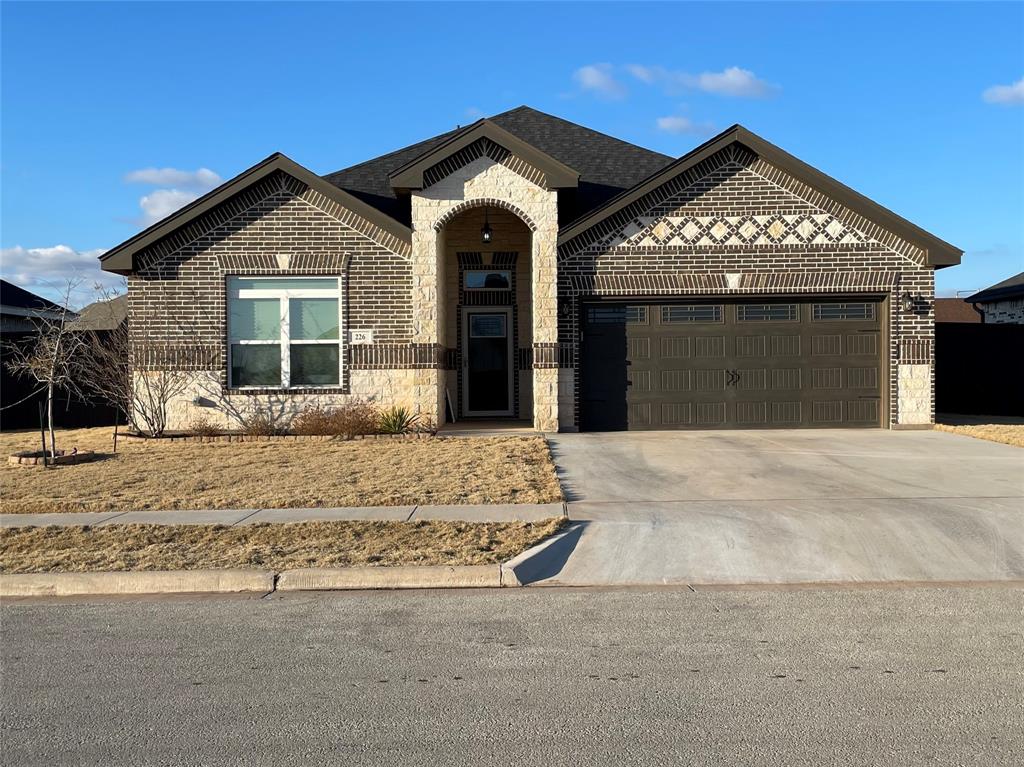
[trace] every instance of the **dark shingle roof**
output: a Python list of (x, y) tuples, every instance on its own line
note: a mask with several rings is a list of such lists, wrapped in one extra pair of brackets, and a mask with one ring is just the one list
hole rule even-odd
[(63, 312), (63, 308), (55, 303), (22, 288), (5, 280), (0, 280), (0, 302), (3, 306), (22, 309)]
[(73, 325), (76, 330), (113, 330), (126, 320), (128, 312), (127, 295), (121, 295), (107, 300), (102, 300), (91, 303), (80, 310), (78, 318)]
[(950, 297), (946, 298), (936, 298), (934, 305), (935, 323), (981, 323), (982, 319), (981, 314), (972, 305), (961, 298)]
[[(675, 159), (524, 106), (487, 118), (501, 128), (580, 173), (580, 179), (574, 202), (563, 209), (561, 226), (590, 211), (669, 164)], [(404, 224), (409, 224), (410, 213), (408, 200), (399, 200), (389, 183), (388, 174), (451, 138), (459, 131), (446, 133), (351, 167), (324, 176), (325, 180), (354, 195)]]
[(1020, 295), (1024, 295), (1024, 271), (993, 285), (969, 297), (965, 300), (973, 303), (977, 303), (1014, 297)]

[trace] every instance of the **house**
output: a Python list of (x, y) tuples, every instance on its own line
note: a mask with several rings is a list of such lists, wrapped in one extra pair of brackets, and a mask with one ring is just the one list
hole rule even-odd
[[(0, 279), (0, 333), (5, 334), (34, 333), (40, 320), (60, 320), (65, 311), (61, 306), (5, 280)], [(68, 312), (67, 317), (72, 320), (76, 315), (72, 312)]]
[(948, 298), (935, 298), (935, 324), (952, 323), (963, 323), (980, 324), (983, 319), (982, 313), (974, 306), (961, 298), (948, 297)]
[(983, 323), (1003, 323), (1024, 324), (1024, 271), (1007, 279), (989, 287), (965, 299), (969, 303), (974, 304), (983, 316)]
[[(37, 332), (42, 322), (59, 320), (64, 316), (70, 322), (75, 322), (78, 315), (55, 303), (5, 280), (0, 280), (0, 334), (2, 338), (0, 345), (0, 431), (39, 427), (39, 404), (45, 401), (45, 396), (37, 382), (11, 372), (9, 365), (17, 360), (19, 351), (30, 350), (38, 337)], [(76, 398), (59, 391), (55, 408), (55, 421), (61, 426), (93, 425), (86, 414), (87, 406)]]
[(99, 332), (113, 331), (127, 321), (128, 303), (126, 295), (119, 295), (109, 298), (95, 301), (84, 307), (79, 311), (78, 316), (73, 325), (74, 330), (87, 330)]
[(404, 404), (433, 419), (529, 419), (538, 430), (921, 426), (933, 422), (934, 270), (959, 263), (962, 252), (737, 125), (675, 159), (523, 106), (322, 177), (277, 153), (100, 257), (103, 269), (126, 275), (135, 375), (187, 370), (190, 388), (173, 402), (172, 421), (179, 429), (200, 414), (229, 419), (240, 408), (340, 403), (355, 399)]

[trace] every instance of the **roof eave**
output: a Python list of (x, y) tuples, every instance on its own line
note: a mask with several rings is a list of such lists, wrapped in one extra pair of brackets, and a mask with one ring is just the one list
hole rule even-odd
[(411, 242), (411, 230), (353, 195), (331, 184), (281, 153), (275, 153), (162, 220), (144, 230), (123, 243), (107, 251), (99, 257), (101, 270), (126, 275), (134, 272), (134, 255), (172, 233), (177, 229), (216, 207), (273, 172), (281, 171), (299, 180), (404, 242)]
[(986, 303), (1024, 296), (1024, 285), (1016, 285), (993, 289), (987, 289), (966, 298), (963, 300), (973, 303)]

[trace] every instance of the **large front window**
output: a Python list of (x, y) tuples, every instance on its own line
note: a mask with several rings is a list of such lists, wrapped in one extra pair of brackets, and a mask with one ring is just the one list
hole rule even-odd
[(228, 281), (228, 322), (230, 386), (234, 388), (281, 388), (338, 386), (340, 382), (341, 359), (340, 346), (340, 289), (338, 277), (230, 277)]

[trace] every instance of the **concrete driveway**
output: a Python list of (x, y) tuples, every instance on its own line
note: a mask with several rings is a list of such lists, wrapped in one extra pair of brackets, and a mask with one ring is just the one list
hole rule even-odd
[(537, 582), (558, 585), (767, 583), (917, 581), (988, 581), (1024, 579), (1024, 449), (944, 433), (927, 431), (819, 430), (564, 434), (548, 436), (569, 502), (569, 516), (579, 523), (535, 570)]

